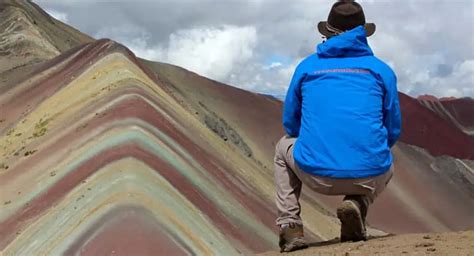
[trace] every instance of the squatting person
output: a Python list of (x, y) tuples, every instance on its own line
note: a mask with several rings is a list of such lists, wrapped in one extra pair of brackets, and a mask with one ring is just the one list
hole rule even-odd
[(276, 223), (279, 227), (281, 251), (291, 251), (306, 247), (303, 235), (303, 225), (300, 216), (299, 198), (303, 183), (319, 193), (330, 195), (345, 195), (343, 202), (337, 210), (337, 215), (341, 222), (341, 242), (366, 240), (366, 231), (365, 220), (369, 206), (387, 185), (393, 174), (391, 148), (400, 136), (401, 117), (397, 92), (396, 75), (389, 66), (375, 56), (368, 44), (367, 37), (375, 33), (375, 24), (366, 22), (362, 7), (357, 2), (345, 0), (336, 2), (332, 7), (327, 20), (318, 23), (318, 30), (327, 40), (317, 46), (317, 51), (302, 61), (295, 70), (284, 104), (283, 125), (287, 134), (277, 143), (275, 158), (275, 181), (277, 193), (276, 201), (278, 212)]

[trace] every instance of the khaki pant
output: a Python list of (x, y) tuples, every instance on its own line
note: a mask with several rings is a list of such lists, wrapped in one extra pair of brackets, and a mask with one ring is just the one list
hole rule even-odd
[(296, 164), (293, 157), (293, 146), (297, 138), (293, 138), (285, 136), (277, 143), (274, 162), (275, 166), (276, 202), (278, 210), (278, 217), (275, 224), (279, 225), (293, 222), (301, 224), (299, 199), (303, 183), (315, 191), (322, 194), (329, 195), (362, 195), (362, 198), (367, 206), (372, 203), (375, 199), (386, 187), (393, 175), (393, 167), (387, 172), (381, 175), (373, 177), (356, 179), (336, 179), (312, 175), (300, 170)]

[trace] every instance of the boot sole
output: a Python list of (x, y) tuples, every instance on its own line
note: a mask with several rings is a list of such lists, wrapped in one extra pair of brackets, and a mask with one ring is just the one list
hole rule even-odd
[(357, 241), (366, 240), (365, 228), (362, 219), (361, 213), (356, 204), (349, 200), (345, 200), (342, 204), (337, 210), (337, 215), (341, 223), (341, 239), (340, 237), (341, 242), (352, 241)]
[(280, 252), (290, 252), (307, 248), (308, 246), (304, 240), (303, 238), (295, 238), (294, 240), (284, 245)]

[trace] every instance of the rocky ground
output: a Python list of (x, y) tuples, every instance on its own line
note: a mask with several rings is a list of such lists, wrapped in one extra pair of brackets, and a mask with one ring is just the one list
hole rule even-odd
[[(347, 243), (339, 243), (337, 239), (325, 242), (311, 243), (309, 248), (291, 253), (285, 253), (293, 256), (319, 255), (342, 255), (346, 256), (351, 255), (457, 255), (474, 255), (474, 231), (462, 231), (464, 232), (441, 233), (419, 234), (412, 234), (389, 236), (371, 239), (365, 242)], [(277, 252), (268, 252), (259, 255), (263, 256), (284, 255)]]

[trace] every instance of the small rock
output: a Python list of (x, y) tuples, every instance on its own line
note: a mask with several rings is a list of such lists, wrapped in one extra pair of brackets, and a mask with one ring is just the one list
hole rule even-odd
[(425, 235), (424, 234), (423, 239), (431, 239), (431, 236), (429, 235)]
[(429, 247), (434, 246), (434, 243), (422, 242), (424, 243), (419, 243), (414, 246), (416, 247)]
[(11, 203), (11, 200), (7, 200), (9, 201), (5, 201), (4, 204), (5, 205), (7, 205)]
[(431, 252), (435, 252), (436, 250), (436, 248), (428, 248), (427, 251)]
[(38, 150), (29, 150), (31, 151), (26, 151), (24, 154), (24, 156), (28, 156), (33, 154)]

